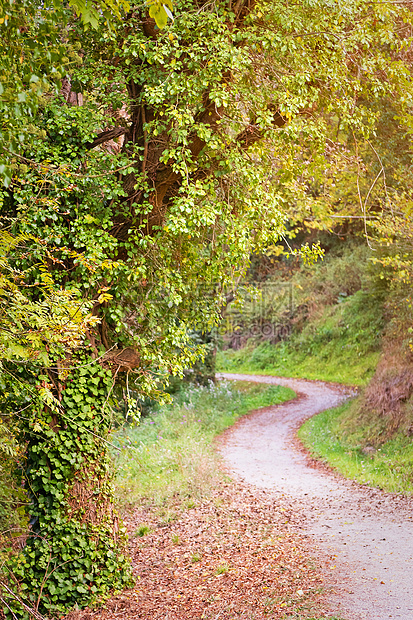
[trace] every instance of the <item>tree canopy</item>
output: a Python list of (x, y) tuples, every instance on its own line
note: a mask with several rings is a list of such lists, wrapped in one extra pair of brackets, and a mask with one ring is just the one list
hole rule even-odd
[[(27, 413), (19, 422), (21, 435), (28, 447), (24, 481), (30, 500), (31, 535), (13, 570), (20, 584), (19, 594), (40, 610), (62, 610), (73, 604), (86, 605), (127, 582), (122, 536), (112, 507), (107, 443), (117, 381), (143, 395), (159, 397), (170, 374), (180, 374), (206, 350), (191, 337), (193, 330), (208, 331), (219, 322), (228, 291), (235, 291), (254, 252), (262, 251), (288, 232), (288, 220), (307, 217), (322, 223), (336, 210), (334, 180), (348, 171), (348, 138), (374, 140), (381, 100), (392, 99), (399, 115), (408, 114), (412, 96), (410, 68), (405, 56), (412, 14), (404, 5), (382, 2), (309, 0), (295, 4), (278, 1), (174, 2), (174, 20), (164, 21), (172, 5), (135, 6), (100, 3), (91, 11), (82, 3), (10, 3), (1, 5), (0, 26), (4, 31), (0, 62), (1, 156), (4, 187), (0, 195), (2, 270), (0, 347), (4, 410), (10, 416), (24, 408)], [(128, 408), (138, 406), (128, 391)]]

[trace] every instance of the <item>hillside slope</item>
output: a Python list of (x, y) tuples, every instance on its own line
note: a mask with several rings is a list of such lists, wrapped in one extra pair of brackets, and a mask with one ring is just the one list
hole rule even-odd
[[(281, 262), (266, 281), (265, 286), (291, 286), (292, 303), (288, 309), (283, 305), (274, 312), (274, 302), (271, 308), (266, 307), (264, 302), (259, 305), (247, 300), (241, 312), (246, 319), (240, 323), (245, 332), (246, 322), (250, 323), (283, 326), (269, 333), (288, 334), (287, 338), (276, 341), (261, 336), (249, 338), (241, 349), (230, 348), (224, 338), (224, 346), (217, 356), (217, 370), (231, 372), (249, 372), (334, 381), (346, 384), (365, 385), (373, 375), (379, 359), (382, 336), (385, 323), (383, 291), (375, 290), (375, 276), (372, 272), (369, 249), (362, 243), (349, 242), (326, 254), (325, 258), (314, 265), (297, 268), (287, 278)], [(234, 311), (230, 308), (228, 314), (231, 319)]]
[[(413, 357), (409, 336), (411, 310), (406, 296), (389, 286), (382, 274), (372, 265), (368, 248), (354, 241), (326, 254), (324, 261), (312, 266), (302, 266), (286, 279), (294, 289), (295, 303), (292, 311), (282, 313), (277, 317), (266, 317), (268, 321), (283, 321), (289, 327), (290, 337), (275, 342), (261, 337), (249, 338), (241, 349), (224, 346), (217, 356), (218, 371), (263, 374), (323, 380), (359, 386), (359, 396), (342, 407), (322, 413), (306, 422), (299, 432), (300, 438), (313, 455), (322, 459), (346, 476), (365, 484), (379, 487), (388, 491), (408, 494), (413, 492)], [(251, 310), (247, 304), (245, 312), (251, 322)], [(276, 281), (277, 273), (271, 276)]]

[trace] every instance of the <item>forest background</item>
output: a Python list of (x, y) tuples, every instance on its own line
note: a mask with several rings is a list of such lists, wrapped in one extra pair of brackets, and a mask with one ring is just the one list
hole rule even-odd
[[(245, 284), (259, 273), (289, 279), (294, 259), (311, 263), (329, 247), (326, 234), (359, 238), (371, 251), (373, 270), (368, 285), (332, 292), (334, 303), (368, 288), (359, 308), (386, 302), (389, 348), (397, 364), (385, 364), (375, 380), (381, 382), (391, 367), (387, 390), (365, 392), (369, 412), (397, 411), (410, 398), (411, 230), (411, 12), (409, 3), (307, 1), (292, 5), (281, 2), (179, 2), (162, 4), (153, 5), (9, 2), (0, 4), (1, 51), (0, 62), (1, 157), (1, 246), (0, 330), (3, 562), (2, 598), (7, 614), (61, 613), (75, 605), (88, 606), (130, 583), (124, 530), (113, 502), (112, 430), (124, 421), (138, 419), (148, 399), (162, 403), (170, 400), (167, 384), (213, 353), (212, 332), (220, 323), (229, 302), (250, 295)], [(289, 319), (298, 333), (310, 315), (308, 298)], [(317, 347), (303, 357), (318, 357)]]

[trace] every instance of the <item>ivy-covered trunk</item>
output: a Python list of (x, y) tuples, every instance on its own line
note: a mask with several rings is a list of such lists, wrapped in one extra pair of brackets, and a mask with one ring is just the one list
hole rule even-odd
[(89, 358), (84, 360), (60, 383), (55, 384), (59, 406), (47, 406), (39, 399), (38, 407), (32, 409), (22, 425), (22, 432), (27, 445), (27, 457), (24, 474), (24, 482), (29, 498), (30, 531), (23, 551), (13, 562), (12, 571), (21, 584), (21, 595), (33, 607), (44, 613), (63, 611), (74, 604), (83, 607), (113, 590), (124, 588), (131, 579), (129, 565), (124, 553), (126, 538), (113, 505), (112, 477), (107, 439), (111, 426), (107, 403), (113, 380), (111, 373)]

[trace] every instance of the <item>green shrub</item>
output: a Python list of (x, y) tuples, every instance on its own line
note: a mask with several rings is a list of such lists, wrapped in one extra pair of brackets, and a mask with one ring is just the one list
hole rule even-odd
[(25, 533), (27, 529), (27, 520), (25, 513), (24, 506), (27, 500), (24, 490), (18, 483), (17, 479), (14, 475), (19, 460), (23, 459), (22, 449), (17, 442), (16, 437), (11, 426), (0, 421), (0, 543), (7, 543), (10, 539)]

